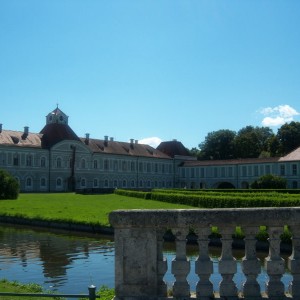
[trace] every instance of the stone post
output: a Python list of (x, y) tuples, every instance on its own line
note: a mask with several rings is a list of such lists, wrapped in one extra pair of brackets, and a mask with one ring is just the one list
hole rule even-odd
[(270, 226), (268, 229), (269, 237), (269, 255), (265, 259), (265, 265), (267, 273), (269, 276), (269, 280), (266, 284), (266, 290), (269, 298), (273, 300), (279, 299), (281, 300), (284, 296), (284, 285), (281, 280), (281, 278), (285, 271), (285, 263), (284, 259), (280, 255), (280, 242), (281, 244), (280, 236), (283, 231), (283, 227)]
[(219, 260), (219, 271), (222, 277), (222, 281), (220, 283), (220, 296), (223, 297), (237, 298), (237, 288), (233, 280), (233, 276), (237, 271), (237, 266), (236, 259), (232, 255), (232, 235), (234, 232), (235, 228), (230, 226), (219, 229), (222, 236), (221, 240), (222, 242), (222, 251), (221, 256)]
[(195, 272), (199, 277), (200, 280), (197, 282), (196, 291), (196, 295), (198, 299), (208, 300), (213, 298), (213, 283), (209, 280), (210, 276), (213, 272), (213, 263), (211, 258), (210, 258), (208, 249), (209, 241), (208, 237), (211, 232), (211, 227), (205, 227), (196, 229), (196, 233), (198, 237), (199, 255), (195, 263)]
[(246, 281), (243, 285), (243, 294), (245, 298), (257, 299), (261, 299), (260, 287), (257, 281), (257, 277), (261, 270), (261, 264), (260, 260), (256, 255), (256, 235), (259, 227), (244, 227), (243, 230), (245, 234), (245, 255), (242, 260), (242, 270), (246, 277)]
[(124, 300), (141, 299), (156, 299), (158, 294), (157, 287), (158, 278), (157, 259), (157, 240), (156, 231), (151, 228), (131, 228), (125, 229), (115, 228), (115, 281), (116, 299)]
[(290, 271), (293, 276), (293, 280), (290, 284), (289, 287), (289, 291), (295, 300), (296, 299), (300, 299), (300, 227), (299, 225), (297, 226), (291, 226), (290, 228), (292, 232), (293, 251), (291, 256), (289, 257), (288, 262), (288, 266)]

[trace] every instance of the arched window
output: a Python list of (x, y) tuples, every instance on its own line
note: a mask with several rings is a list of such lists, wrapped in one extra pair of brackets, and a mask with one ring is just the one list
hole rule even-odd
[(98, 187), (98, 180), (96, 177), (93, 181), (93, 186), (94, 188)]
[(131, 180), (131, 188), (135, 187), (135, 181), (133, 180)]
[(57, 178), (56, 182), (56, 186), (60, 188), (61, 186), (62, 188), (62, 179), (61, 178)]
[(114, 185), (113, 183), (114, 188), (117, 188), (118, 187), (118, 183), (117, 180), (114, 180)]
[(45, 179), (44, 177), (40, 179), (40, 186), (41, 188), (45, 188), (46, 186), (46, 177)]
[(108, 187), (109, 185), (107, 178), (104, 182), (104, 187)]
[(27, 177), (26, 180), (26, 187), (28, 188), (32, 188), (32, 178), (31, 177)]
[(83, 178), (81, 180), (81, 187), (84, 187), (82, 188), (86, 187), (86, 180), (87, 179)]
[(123, 180), (123, 188), (126, 188), (127, 186), (127, 181), (125, 180)]

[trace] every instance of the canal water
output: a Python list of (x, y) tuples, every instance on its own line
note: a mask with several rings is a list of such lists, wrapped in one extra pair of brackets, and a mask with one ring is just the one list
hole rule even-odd
[[(112, 237), (100, 235), (58, 231), (46, 229), (26, 228), (22, 226), (12, 226), (6, 225), (0, 225), (0, 279), (4, 278), (13, 281), (18, 281), (22, 283), (36, 283), (41, 285), (44, 289), (61, 293), (87, 293), (87, 287), (92, 284), (98, 288), (103, 285), (110, 287), (114, 287), (114, 245)], [(195, 291), (196, 284), (198, 280), (194, 270), (194, 262), (197, 258), (197, 246), (190, 246), (188, 249), (188, 255), (191, 262), (191, 270), (188, 280), (191, 286), (191, 290)], [(175, 255), (174, 250), (174, 245), (165, 243), (164, 255), (168, 262), (168, 271), (164, 279), (170, 287), (174, 281), (174, 277), (170, 272), (171, 266), (171, 262)], [(218, 283), (222, 280), (217, 268), (217, 260), (220, 255), (220, 248), (210, 248), (210, 254), (214, 263), (214, 274), (210, 277), (214, 285), (214, 290), (218, 292)], [(239, 290), (245, 278), (240, 271), (240, 260), (243, 255), (243, 251), (234, 251), (234, 255), (238, 261), (238, 271), (234, 278)], [(262, 291), (265, 289), (263, 284), (266, 280), (267, 276), (262, 266), (262, 271), (258, 278)], [(287, 289), (288, 285), (291, 280), (291, 275), (287, 272), (282, 279)], [(260, 257), (262, 262), (267, 253), (260, 253)]]

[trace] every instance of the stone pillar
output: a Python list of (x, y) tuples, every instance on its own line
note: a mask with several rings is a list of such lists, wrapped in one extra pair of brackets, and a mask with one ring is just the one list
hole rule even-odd
[(176, 257), (172, 262), (172, 266), (171, 271), (175, 278), (175, 281), (173, 287), (173, 295), (175, 299), (185, 299), (190, 297), (190, 287), (188, 283), (186, 278), (190, 271), (190, 263), (186, 255), (186, 237), (188, 233), (188, 229), (178, 228), (174, 230), (176, 241)]
[(199, 276), (199, 280), (196, 287), (196, 295), (198, 299), (208, 300), (213, 298), (213, 283), (209, 280), (210, 276), (213, 272), (213, 263), (209, 255), (208, 247), (209, 243), (208, 237), (211, 232), (211, 227), (206, 227), (204, 228), (200, 228), (196, 229), (196, 233), (198, 236), (199, 255), (195, 263), (195, 273)]
[(278, 299), (282, 299), (284, 296), (284, 285), (281, 280), (281, 278), (285, 271), (285, 263), (284, 259), (280, 255), (280, 242), (281, 244), (280, 236), (283, 231), (283, 227), (270, 226), (268, 229), (269, 237), (269, 255), (265, 259), (265, 265), (266, 271), (269, 276), (269, 280), (266, 284), (266, 290), (269, 298), (274, 300)]
[(116, 299), (129, 300), (138, 298), (140, 299), (157, 298), (157, 284), (158, 280), (157, 259), (157, 240), (156, 231), (152, 228), (127, 228), (125, 229), (115, 228), (115, 287)]
[(237, 266), (236, 259), (232, 255), (232, 235), (235, 231), (235, 227), (229, 227), (220, 228), (220, 232), (222, 236), (221, 240), (222, 242), (222, 251), (221, 256), (219, 260), (219, 272), (222, 277), (220, 284), (220, 296), (226, 298), (226, 297), (235, 298), (237, 297), (237, 288), (233, 280), (233, 276), (237, 271)]
[(166, 258), (163, 257), (163, 244), (164, 240), (163, 238), (165, 231), (166, 230), (158, 230), (157, 233), (157, 283), (157, 292), (158, 296), (163, 297), (167, 297), (167, 285), (164, 281), (163, 278), (167, 271), (167, 262)]
[(291, 226), (290, 228), (292, 232), (293, 251), (291, 256), (289, 257), (288, 262), (288, 267), (290, 271), (293, 276), (293, 280), (290, 284), (289, 287), (289, 291), (295, 300), (296, 299), (300, 299), (300, 227), (299, 225), (297, 226)]
[(261, 266), (260, 259), (256, 255), (256, 235), (259, 227), (244, 227), (243, 230), (245, 234), (245, 255), (242, 260), (242, 270), (246, 277), (246, 281), (243, 285), (243, 294), (245, 298), (257, 299), (261, 299), (260, 287), (257, 281), (257, 277), (261, 270)]

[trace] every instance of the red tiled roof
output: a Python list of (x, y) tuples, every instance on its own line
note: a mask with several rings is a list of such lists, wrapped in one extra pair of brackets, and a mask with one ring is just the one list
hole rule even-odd
[(173, 140), (175, 141), (171, 141), (161, 142), (157, 149), (158, 150), (164, 153), (173, 158), (173, 157), (177, 155), (180, 156), (190, 156), (189, 151), (185, 148), (181, 142), (177, 141)]
[(20, 131), (4, 130), (0, 133), (0, 144), (3, 145), (11, 146), (26, 147), (33, 147), (40, 148), (41, 146), (41, 139), (42, 135), (40, 134), (33, 133), (29, 133), (25, 137), (24, 132)]
[(272, 157), (268, 158), (252, 158), (238, 159), (218, 160), (213, 160), (193, 161), (185, 161), (183, 165), (184, 166), (190, 167), (195, 166), (212, 166), (229, 165), (248, 164), (270, 163), (278, 162), (279, 158), (277, 157)]
[(82, 142), (87, 144), (91, 151), (97, 153), (103, 153), (123, 155), (140, 156), (144, 157), (159, 158), (170, 158), (169, 156), (162, 152), (148, 145), (135, 143), (130, 143), (114, 141), (108, 140), (109, 141), (94, 139), (89, 139), (88, 145), (85, 138), (81, 138)]
[(48, 124), (42, 129), (40, 133), (42, 134), (42, 147), (45, 148), (50, 148), (57, 143), (64, 140), (73, 140), (80, 141), (80, 139), (79, 138), (69, 126), (65, 124), (51, 123), (53, 124)]
[(279, 161), (293, 161), (300, 160), (300, 147), (298, 147), (298, 148), (291, 152), (285, 156), (280, 158)]

